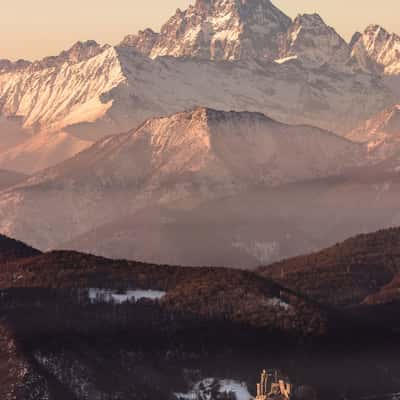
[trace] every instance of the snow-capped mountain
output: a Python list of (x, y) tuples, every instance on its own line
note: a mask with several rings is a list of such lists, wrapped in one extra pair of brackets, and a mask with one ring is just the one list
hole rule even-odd
[[(373, 114), (394, 103), (394, 96), (380, 79), (366, 74), (345, 74), (324, 69), (307, 70), (296, 64), (291, 63), (282, 65), (272, 62), (254, 61), (231, 63), (160, 57), (154, 60), (125, 48), (110, 47), (93, 57), (78, 63), (66, 63), (53, 67), (36, 70), (29, 68), (13, 72), (0, 74), (0, 112), (8, 121), (12, 118), (20, 123), (19, 129), (32, 135), (44, 132), (65, 132), (85, 141), (92, 141), (107, 135), (128, 131), (148, 118), (177, 112), (200, 105), (223, 110), (245, 110), (266, 113), (275, 119), (294, 124), (308, 124), (336, 132), (345, 133)], [(23, 137), (16, 145), (22, 144), (27, 137)]]
[(76, 43), (73, 47), (55, 57), (49, 57), (33, 63), (0, 61), (0, 167), (30, 173), (62, 161), (101, 137), (128, 131), (144, 122), (148, 118), (166, 115), (199, 106), (225, 110), (260, 112), (285, 123), (312, 125), (344, 135), (373, 115), (399, 101), (400, 85), (397, 93), (394, 83), (387, 84), (384, 78), (354, 70), (354, 62), (348, 63), (349, 47), (332, 28), (328, 27), (318, 15), (301, 15), (293, 22), (281, 12), (268, 0), (199, 0), (185, 11), (179, 11), (164, 26), (160, 33), (147, 30), (126, 38), (119, 47), (101, 46), (92, 41)]
[[(116, 57), (112, 57), (113, 49), (101, 51), (99, 55), (80, 62), (62, 62), (55, 57), (52, 61), (40, 61), (27, 68), (14, 72), (0, 74), (1, 113), (7, 117), (16, 116), (23, 118), (23, 129), (56, 131), (75, 121), (95, 121), (98, 116), (102, 114), (102, 107), (107, 108), (111, 105), (101, 101), (101, 95), (117, 85), (122, 79), (120, 73), (120, 66)], [(40, 65), (52, 63), (52, 65), (41, 68)]]
[(87, 60), (101, 53), (105, 50), (111, 46), (106, 45), (100, 46), (97, 42), (92, 40), (89, 40), (84, 42), (79, 41), (75, 43), (72, 47), (67, 50), (61, 52), (58, 56), (52, 57), (47, 57), (39, 61), (32, 64), (35, 69), (39, 69), (59, 66), (65, 64), (63, 63), (74, 64), (79, 63)]
[(176, 13), (162, 28), (160, 33), (156, 34), (149, 30), (140, 32), (138, 36), (131, 35), (124, 39), (123, 44), (130, 45), (153, 59), (160, 56), (189, 57), (217, 60), (230, 60), (247, 59), (253, 57), (271, 59), (277, 58), (279, 51), (279, 35), (287, 31), (291, 23), (291, 19), (274, 6), (270, 0), (197, 0), (195, 4), (184, 11), (178, 9)]
[(172, 204), (190, 207), (202, 201), (234, 194), (252, 188), (262, 188), (335, 175), (351, 167), (359, 165), (364, 159), (364, 147), (320, 129), (304, 126), (290, 126), (276, 122), (258, 113), (241, 113), (216, 111), (204, 108), (198, 108), (193, 111), (180, 113), (167, 117), (148, 120), (138, 129), (127, 133), (106, 138), (69, 160), (53, 168), (35, 175), (23, 184), (0, 195), (1, 231), (43, 248), (56, 246), (96, 227), (124, 217), (152, 204)]
[(393, 75), (400, 75), (400, 36), (394, 33), (391, 34), (379, 25), (369, 25), (362, 34), (358, 32), (353, 36), (351, 43), (352, 49), (352, 57), (364, 71), (380, 74)]
[(340, 35), (331, 27), (327, 26), (318, 14), (305, 14), (303, 15), (298, 15), (293, 22), (288, 31), (282, 39), (280, 46), (280, 59), (276, 62), (281, 62), (288, 59), (298, 59), (307, 67), (319, 67), (325, 65), (339, 69), (346, 69), (350, 56), (350, 50), (348, 45)]
[(299, 15), (293, 22), (268, 0), (197, 0), (195, 4), (184, 11), (179, 10), (162, 28), (159, 34), (150, 29), (125, 37), (120, 45), (130, 47), (152, 58), (161, 56), (190, 57), (215, 60), (265, 59), (281, 61), (297, 58), (308, 67), (319, 67), (325, 64), (342, 68), (345, 67), (350, 57), (350, 49), (348, 45), (333, 28), (327, 26), (318, 14)]
[(147, 118), (179, 111), (199, 105), (228, 110), (232, 109), (264, 112), (275, 118), (291, 123), (307, 123), (338, 132), (346, 132), (364, 118), (392, 104), (393, 96), (380, 80), (372, 76), (343, 74), (322, 70), (308, 71), (296, 65), (282, 65), (266, 62), (220, 63), (170, 58), (152, 60), (124, 48), (110, 48), (88, 60), (75, 64), (66, 63), (56, 68), (48, 68), (33, 72), (27, 69), (11, 74), (0, 74), (1, 113), (7, 116), (18, 116), (23, 118), (23, 128), (28, 129), (58, 131), (64, 129), (84, 138), (98, 139), (102, 136), (128, 130)]

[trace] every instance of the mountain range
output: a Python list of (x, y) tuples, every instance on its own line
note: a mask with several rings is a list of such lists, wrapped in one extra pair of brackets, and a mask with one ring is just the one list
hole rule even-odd
[(190, 265), (217, 265), (252, 267), (321, 248), (352, 235), (398, 224), (400, 220), (397, 200), (400, 190), (396, 157), (381, 161), (371, 157), (369, 145), (354, 142), (314, 127), (285, 125), (258, 113), (216, 111), (205, 107), (149, 120), (139, 128), (124, 134), (107, 137), (71, 159), (37, 174), (0, 193), (1, 231), (22, 239), (44, 250), (54, 248), (74, 249), (117, 258), (124, 257), (153, 262)]
[(20, 61), (14, 63), (4, 60), (0, 62), (0, 127), (16, 140), (0, 153), (0, 167), (27, 172), (37, 171), (68, 158), (102, 137), (132, 129), (151, 117), (166, 115), (199, 106), (225, 110), (261, 112), (284, 123), (312, 125), (341, 134), (345, 134), (373, 115), (394, 104), (399, 97), (394, 84), (388, 84), (386, 79), (397, 79), (396, 63), (398, 59), (397, 36), (388, 34), (380, 27), (369, 27), (363, 34), (356, 34), (351, 43), (346, 43), (334, 29), (326, 25), (318, 14), (299, 15), (293, 21), (267, 0), (237, 1), (199, 0), (185, 11), (178, 11), (162, 28), (160, 34), (147, 29), (137, 35), (129, 35), (117, 46), (100, 45), (93, 41), (79, 42), (59, 55), (34, 62)]
[[(33, 72), (29, 69), (0, 75), (1, 111), (7, 121), (14, 116), (15, 129), (21, 138), (5, 155), (0, 154), (0, 167), (26, 172), (39, 169), (34, 160), (48, 160), (47, 167), (55, 161), (42, 154), (53, 153), (51, 146), (43, 145), (42, 135), (54, 134), (67, 149), (64, 154), (59, 154), (59, 161), (69, 157), (74, 149), (77, 153), (92, 142), (105, 136), (129, 130), (151, 117), (170, 114), (198, 106), (206, 106), (214, 109), (261, 112), (287, 123), (301, 124), (305, 123), (341, 133), (348, 131), (364, 119), (390, 105), (394, 102), (394, 96), (379, 78), (371, 75), (344, 74), (317, 69), (310, 72), (295, 63), (283, 64), (252, 60), (233, 62), (218, 62), (203, 60), (163, 57), (152, 60), (127, 48), (110, 48), (96, 56), (77, 64), (64, 64), (60, 67), (48, 68)], [(32, 161), (29, 166), (14, 162), (22, 152), (17, 150), (17, 155), (11, 156), (7, 155), (21, 145), (30, 151)]]
[(188, 265), (211, 264), (251, 267), (322, 248), (351, 235), (396, 225), (400, 220), (396, 197), (399, 191), (400, 149), (398, 143), (398, 106), (400, 97), (398, 37), (373, 24), (347, 42), (317, 14), (303, 14), (292, 20), (267, 0), (198, 0), (185, 11), (178, 10), (164, 25), (159, 33), (148, 29), (125, 37), (117, 46), (101, 45), (93, 41), (80, 42), (56, 56), (36, 62), (0, 60), (0, 167), (7, 172), (0, 188), (0, 231), (44, 250), (61, 247), (95, 252), (100, 255)]
[(178, 210), (189, 210), (208, 201), (237, 195), (299, 182), (327, 178), (368, 163), (365, 146), (313, 127), (285, 125), (270, 119), (262, 114), (225, 112), (202, 108), (166, 117), (150, 119), (139, 128), (130, 132), (105, 138), (73, 158), (45, 171), (36, 174), (20, 184), (2, 192), (0, 196), (1, 231), (25, 240), (43, 249), (54, 248), (94, 229), (121, 219), (153, 206), (163, 206)]

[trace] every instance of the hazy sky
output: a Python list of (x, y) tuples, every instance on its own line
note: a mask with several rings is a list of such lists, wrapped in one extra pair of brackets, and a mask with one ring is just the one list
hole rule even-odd
[[(94, 39), (101, 43), (115, 44), (121, 40), (124, 35), (148, 27), (158, 30), (160, 26), (178, 7), (184, 8), (195, 0), (12, 0), (2, 2), (0, 18), (0, 58), (18, 59), (17, 58), (35, 59), (48, 55), (56, 54), (78, 40)], [(275, 0), (274, 3), (290, 16), (306, 12), (318, 12), (328, 24), (333, 25), (347, 40), (354, 31), (364, 29), (369, 23), (379, 23), (389, 30), (400, 33), (400, 0)]]

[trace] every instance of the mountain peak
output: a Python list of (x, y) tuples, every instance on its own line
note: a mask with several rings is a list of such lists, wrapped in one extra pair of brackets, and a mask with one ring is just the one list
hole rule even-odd
[(349, 46), (351, 50), (353, 49), (356, 44), (360, 39), (362, 37), (362, 33), (360, 32), (355, 32), (352, 37), (349, 43)]
[[(42, 248), (54, 247), (99, 226), (119, 220), (148, 204), (175, 202), (183, 201), (189, 206), (210, 198), (214, 199), (254, 188), (269, 188), (285, 184), (332, 176), (358, 164), (363, 157), (364, 147), (323, 130), (306, 126), (292, 126), (273, 121), (259, 113), (218, 111), (210, 108), (199, 107), (193, 110), (159, 118), (150, 119), (135, 130), (103, 139), (70, 160), (35, 175), (11, 191), (0, 195), (0, 231), (8, 228), (8, 233), (17, 233), (22, 240), (29, 235), (32, 243)], [(44, 235), (36, 228), (45, 225), (54, 227), (55, 221), (63, 230), (51, 229), (51, 235)], [(43, 196), (41, 190), (52, 190), (57, 187), (55, 195)], [(38, 204), (33, 213), (31, 204)], [(22, 201), (15, 202), (16, 197)], [(41, 196), (42, 202), (36, 196)]]
[(56, 56), (47, 57), (41, 60), (34, 63), (33, 65), (35, 69), (39, 69), (58, 66), (63, 64), (66, 62), (71, 64), (75, 64), (89, 59), (96, 56), (111, 46), (107, 45), (101, 46), (96, 41), (92, 40), (88, 40), (86, 41), (78, 41), (72, 45), (69, 49), (63, 51)]
[(184, 11), (178, 9), (175, 14), (162, 26), (160, 34), (148, 31), (139, 32), (139, 34), (126, 37), (121, 44), (128, 45), (153, 58), (161, 56), (188, 57), (217, 60), (237, 60), (245, 58), (265, 58), (270, 60), (277, 58), (279, 37), (290, 27), (291, 20), (268, 0), (197, 0), (195, 4), (190, 6)]
[(73, 44), (66, 52), (82, 51), (86, 51), (87, 49), (94, 48), (96, 49), (101, 48), (101, 45), (99, 44), (94, 40), (87, 40), (85, 41), (78, 41)]
[(371, 24), (367, 26), (364, 31), (364, 34), (373, 33), (377, 33), (388, 34), (388, 32), (381, 26), (377, 24)]
[(120, 44), (119, 46), (124, 47), (130, 47), (135, 49), (139, 49), (142, 54), (149, 56), (160, 35), (149, 28), (140, 31), (135, 35), (127, 35)]
[[(241, 13), (250, 8), (254, 8), (259, 6), (264, 7), (271, 8), (275, 8), (270, 0), (196, 0), (195, 5), (192, 7), (195, 9), (204, 11), (209, 12), (214, 9), (224, 10), (230, 8), (234, 8)], [(178, 8), (177, 13), (185, 14), (186, 13)]]
[(58, 66), (67, 62), (71, 64), (75, 64), (89, 59), (96, 56), (111, 46), (107, 45), (102, 46), (93, 40), (88, 40), (86, 41), (78, 41), (75, 43), (68, 49), (61, 52), (56, 56), (49, 56), (37, 61), (32, 62), (24, 60), (19, 60), (15, 62), (12, 62), (8, 60), (0, 60), (0, 73), (21, 70), (21, 69), (30, 68), (33, 70), (39, 70)]
[(322, 25), (324, 26), (326, 25), (324, 21), (321, 16), (317, 13), (313, 13), (311, 14), (298, 14), (294, 20), (294, 24), (310, 25), (314, 26), (318, 25)]
[(3, 73), (17, 71), (28, 67), (32, 64), (30, 61), (24, 60), (18, 60), (14, 62), (11, 61), (7, 59), (0, 59), (0, 73)]
[(372, 24), (367, 27), (362, 34), (354, 36), (352, 42), (352, 57), (364, 71), (379, 74), (383, 73), (390, 75), (400, 74), (400, 36), (394, 33), (390, 33), (385, 29), (379, 25)]
[(211, 108), (201, 106), (186, 112), (185, 114), (189, 114), (192, 119), (205, 122), (208, 124), (220, 123), (229, 122), (227, 121), (242, 123), (246, 120), (251, 121), (276, 122), (261, 113), (244, 111), (226, 111), (218, 110)]
[(97, 55), (105, 49), (110, 47), (106, 45), (104, 46), (99, 45), (96, 41), (92, 40), (88, 40), (83, 42), (79, 41), (77, 42), (67, 50), (60, 53), (58, 57), (66, 60), (73, 63), (77, 63), (88, 59), (93, 57)]
[(331, 27), (326, 24), (319, 14), (302, 14), (297, 16), (285, 36), (282, 40), (280, 58), (285, 59), (295, 57), (301, 61), (307, 67), (319, 67), (326, 64), (333, 65), (344, 69), (350, 56), (350, 51), (348, 45), (340, 35)]

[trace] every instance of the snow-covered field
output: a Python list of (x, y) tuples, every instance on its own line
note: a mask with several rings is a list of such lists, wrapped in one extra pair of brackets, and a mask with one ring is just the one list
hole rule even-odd
[(253, 398), (248, 389), (247, 385), (233, 380), (225, 379), (220, 380), (215, 378), (208, 378), (196, 383), (191, 390), (187, 393), (175, 393), (175, 397), (179, 400), (213, 400), (216, 394), (234, 394), (237, 400), (249, 400)]
[(154, 290), (136, 290), (118, 291), (110, 289), (106, 289), (90, 288), (88, 292), (89, 298), (91, 303), (110, 303), (121, 304), (127, 302), (132, 302), (137, 301), (143, 299), (158, 300), (162, 298), (166, 293), (166, 292)]

